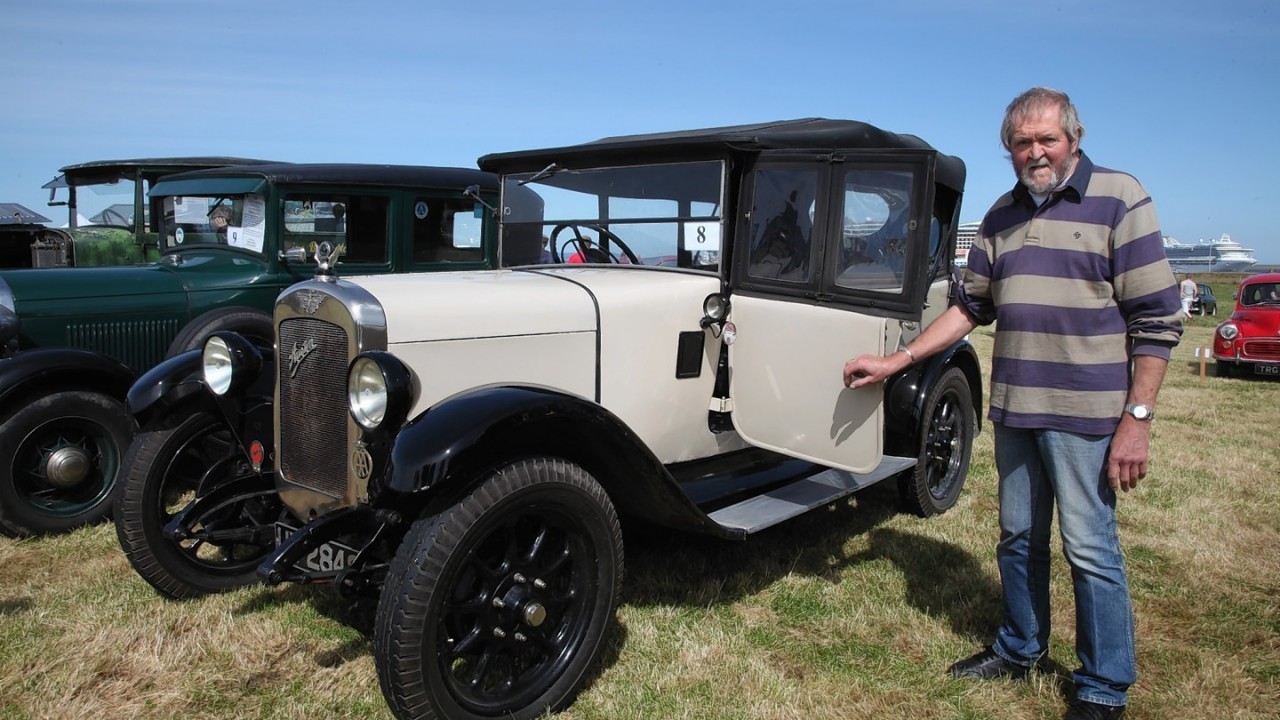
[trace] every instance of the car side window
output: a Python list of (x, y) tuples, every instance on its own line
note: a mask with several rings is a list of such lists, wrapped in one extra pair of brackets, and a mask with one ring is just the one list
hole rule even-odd
[(747, 266), (747, 276), (757, 279), (769, 279), (808, 284), (812, 277), (812, 252), (814, 209), (818, 186), (818, 176), (815, 170), (780, 168), (762, 170), (756, 173), (755, 189), (751, 211), (749, 258)]
[(345, 248), (341, 260), (348, 263), (387, 263), (389, 198), (385, 196), (372, 196), (320, 193), (286, 195), (283, 210), (283, 248), (301, 247), (311, 252), (312, 244), (326, 241)]
[(845, 288), (897, 294), (903, 291), (909, 223), (914, 212), (911, 190), (913, 183), (913, 173), (904, 171), (855, 171), (845, 174), (843, 198), (843, 231), (836, 263), (836, 285)]
[(462, 198), (442, 198), (418, 197), (413, 200), (412, 246), (414, 262), (425, 263), (452, 262), (479, 262), (483, 260), (482, 236), (482, 215), (477, 217), (474, 200)]

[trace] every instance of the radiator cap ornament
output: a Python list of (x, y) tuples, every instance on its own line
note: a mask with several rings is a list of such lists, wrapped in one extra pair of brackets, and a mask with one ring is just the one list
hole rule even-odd
[(345, 250), (345, 245), (341, 244), (335, 246), (330, 241), (323, 241), (317, 244), (313, 244), (313, 251), (317, 266), (316, 277), (322, 279), (331, 279), (335, 277), (334, 268), (337, 264), (340, 256)]

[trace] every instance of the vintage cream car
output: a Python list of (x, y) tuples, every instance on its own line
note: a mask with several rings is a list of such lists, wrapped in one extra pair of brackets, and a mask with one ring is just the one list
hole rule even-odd
[(334, 583), (344, 595), (374, 605), (373, 648), (384, 695), (401, 718), (531, 718), (569, 704), (598, 656), (618, 602), (623, 566), (621, 525), (633, 519), (736, 540), (885, 479), (898, 483), (907, 508), (923, 516), (951, 508), (964, 483), (981, 403), (979, 363), (964, 341), (880, 386), (851, 390), (842, 385), (843, 362), (858, 354), (892, 352), (945, 310), (965, 168), (919, 139), (851, 121), (808, 119), (601, 140), (564, 148), (488, 155), (479, 166), (502, 176), (502, 199), (487, 211), (500, 219), (500, 270), (347, 278), (324, 256), (320, 275), (283, 292), (276, 304), (274, 349), (231, 332), (214, 333), (198, 353), (174, 359), (135, 384), (129, 402), (143, 428), (126, 458), (126, 483), (116, 518), (122, 545), (139, 574), (165, 594), (187, 598), (255, 582)]

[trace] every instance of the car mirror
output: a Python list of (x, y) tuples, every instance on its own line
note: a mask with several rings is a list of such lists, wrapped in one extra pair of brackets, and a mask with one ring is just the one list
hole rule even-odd
[(299, 246), (295, 246), (279, 252), (279, 260), (289, 263), (303, 263), (307, 262), (307, 253), (305, 248)]

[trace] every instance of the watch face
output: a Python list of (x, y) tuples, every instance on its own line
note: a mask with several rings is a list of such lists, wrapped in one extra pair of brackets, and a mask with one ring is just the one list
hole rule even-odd
[(1144, 420), (1150, 417), (1151, 411), (1146, 405), (1132, 405), (1129, 409), (1130, 414), (1135, 418), (1139, 420)]

